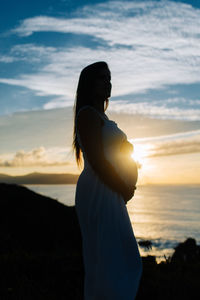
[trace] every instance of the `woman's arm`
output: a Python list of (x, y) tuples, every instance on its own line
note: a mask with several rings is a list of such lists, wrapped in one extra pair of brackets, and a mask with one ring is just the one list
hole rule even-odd
[(103, 121), (97, 112), (89, 108), (86, 108), (79, 113), (77, 120), (77, 126), (83, 147), (86, 154), (89, 162), (93, 169), (102, 181), (107, 185), (113, 190), (121, 194), (126, 202), (131, 199), (134, 194), (134, 188), (128, 188), (119, 176), (110, 163), (106, 160), (104, 156), (101, 129)]

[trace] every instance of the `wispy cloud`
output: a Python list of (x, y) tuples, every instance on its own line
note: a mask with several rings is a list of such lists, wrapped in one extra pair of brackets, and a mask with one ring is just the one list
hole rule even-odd
[(174, 155), (187, 154), (192, 153), (196, 153), (200, 152), (200, 130), (193, 130), (195, 131), (183, 132), (170, 135), (159, 136), (155, 137), (140, 139), (131, 140), (132, 144), (140, 145), (141, 149), (143, 149), (143, 147), (147, 149), (144, 156), (149, 158), (152, 157), (156, 157)]
[(188, 139), (176, 141), (172, 141), (164, 142), (161, 144), (156, 145), (156, 146), (152, 154), (149, 155), (149, 157), (165, 156), (174, 155), (186, 154), (193, 153), (200, 153), (200, 135), (194, 139)]
[(181, 97), (175, 97), (173, 98), (165, 99), (165, 104), (177, 104), (187, 106), (200, 105), (200, 100), (198, 99), (188, 99)]
[[(110, 102), (110, 109), (119, 113), (137, 114), (146, 115), (154, 118), (167, 119), (187, 120), (190, 121), (200, 120), (200, 109), (194, 108), (184, 108), (173, 106), (175, 107), (169, 107), (167, 106), (168, 102), (168, 99), (167, 99), (161, 103), (162, 102), (158, 101), (144, 102), (142, 101), (138, 103), (132, 103), (128, 101), (123, 100), (113, 101)], [(198, 102), (193, 102), (193, 104), (198, 104)], [(172, 99), (170, 97), (170, 104)], [(175, 102), (176, 104), (176, 99)], [(191, 101), (193, 100), (188, 100)]]
[(43, 147), (39, 147), (29, 151), (20, 150), (13, 154), (0, 155), (0, 166), (3, 167), (27, 167), (40, 166), (38, 167), (44, 166), (42, 167), (59, 166), (70, 165), (71, 163), (70, 162), (65, 160), (64, 158), (65, 154), (62, 149), (52, 148), (54, 149), (46, 149)]
[[(160, 89), (166, 85), (170, 85), (200, 82), (200, 10), (188, 5), (179, 2), (163, 1), (145, 1), (141, 2), (117, 1), (112, 1), (104, 3), (90, 5), (78, 10), (70, 17), (62, 18), (39, 16), (23, 20), (20, 25), (12, 30), (12, 34), (17, 34), (25, 38), (37, 32), (56, 32), (89, 35), (95, 39), (97, 43), (96, 48), (79, 46), (75, 47), (48, 47), (31, 44), (17, 45), (13, 47), (10, 54), (17, 58), (38, 63), (32, 73), (26, 74), (20, 74), (14, 78), (0, 78), (1, 83), (26, 87), (38, 95), (49, 96), (55, 96), (52, 101), (44, 105), (44, 108), (53, 108), (68, 105), (74, 98), (77, 81), (81, 69), (86, 65), (98, 60), (104, 60), (108, 62), (113, 76), (113, 96), (122, 96), (128, 94), (143, 93), (149, 89)], [(146, 113), (152, 116), (182, 118), (193, 120), (199, 119), (199, 109), (188, 109), (183, 111), (179, 108), (172, 109), (152, 103), (143, 102), (139, 104), (133, 104), (132, 110), (141, 113)], [(118, 106), (123, 104), (118, 101)]]
[(17, 59), (15, 57), (4, 55), (0, 55), (0, 62), (3, 63), (11, 63), (15, 61)]
[[(180, 132), (172, 134), (162, 135), (157, 135), (153, 137), (141, 138), (134, 139), (134, 141), (138, 143), (142, 143), (153, 142), (153, 143), (167, 141), (171, 140), (172, 141), (180, 139), (190, 139), (196, 137), (198, 137), (200, 134), (200, 129), (198, 130), (192, 130), (184, 132)], [(131, 141), (133, 141), (132, 139)]]

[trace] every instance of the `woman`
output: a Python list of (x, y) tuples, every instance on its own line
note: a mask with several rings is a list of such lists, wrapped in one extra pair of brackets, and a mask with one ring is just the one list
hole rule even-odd
[(120, 168), (121, 162), (118, 149), (127, 154), (131, 148), (126, 136), (117, 126), (115, 122), (108, 119), (105, 113), (111, 93), (111, 77), (108, 65), (104, 62), (97, 62), (83, 69), (80, 75), (77, 89), (76, 102), (74, 108), (74, 136), (73, 145), (76, 155), (77, 164), (80, 165), (82, 152), (84, 160), (84, 168), (79, 177), (76, 188), (75, 206), (82, 234), (83, 254), (85, 274), (84, 285), (84, 300), (131, 300), (135, 299), (141, 275), (141, 260), (129, 217), (126, 206), (127, 201), (133, 197), (137, 178), (136, 167), (132, 168), (134, 174), (132, 184), (127, 184), (124, 178), (124, 167)]

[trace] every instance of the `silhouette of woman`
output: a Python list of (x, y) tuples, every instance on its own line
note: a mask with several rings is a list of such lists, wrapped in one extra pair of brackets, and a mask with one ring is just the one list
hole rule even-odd
[(127, 140), (125, 133), (119, 129), (116, 123), (108, 118), (105, 112), (108, 106), (109, 98), (111, 94), (111, 77), (108, 65), (104, 62), (97, 62), (84, 68), (80, 74), (74, 108), (74, 127), (73, 146), (75, 153), (78, 166), (81, 166), (81, 155), (83, 155), (84, 163), (84, 168), (79, 177), (76, 188), (75, 202), (75, 206), (81, 230), (82, 237), (84, 268), (85, 273), (84, 284), (84, 300), (134, 300), (137, 292), (142, 270), (142, 266), (137, 244), (127, 210), (126, 203), (133, 197), (137, 178), (137, 169), (133, 160), (130, 159), (130, 153), (132, 150), (132, 146)]

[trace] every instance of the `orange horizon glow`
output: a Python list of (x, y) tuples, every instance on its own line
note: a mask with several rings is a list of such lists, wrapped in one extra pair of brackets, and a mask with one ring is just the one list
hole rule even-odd
[[(200, 184), (200, 162), (199, 153), (189, 153), (172, 155), (158, 156), (156, 150), (154, 143), (137, 143), (133, 142), (134, 152), (130, 155), (135, 161), (138, 165), (138, 181), (137, 185), (154, 184)], [(33, 166), (1, 167), (0, 174), (15, 176), (26, 175), (34, 172), (45, 173), (65, 174), (67, 173), (79, 175), (82, 170), (77, 167), (76, 163), (74, 158), (72, 158), (68, 166), (64, 165), (55, 166), (47, 167), (37, 165)]]

